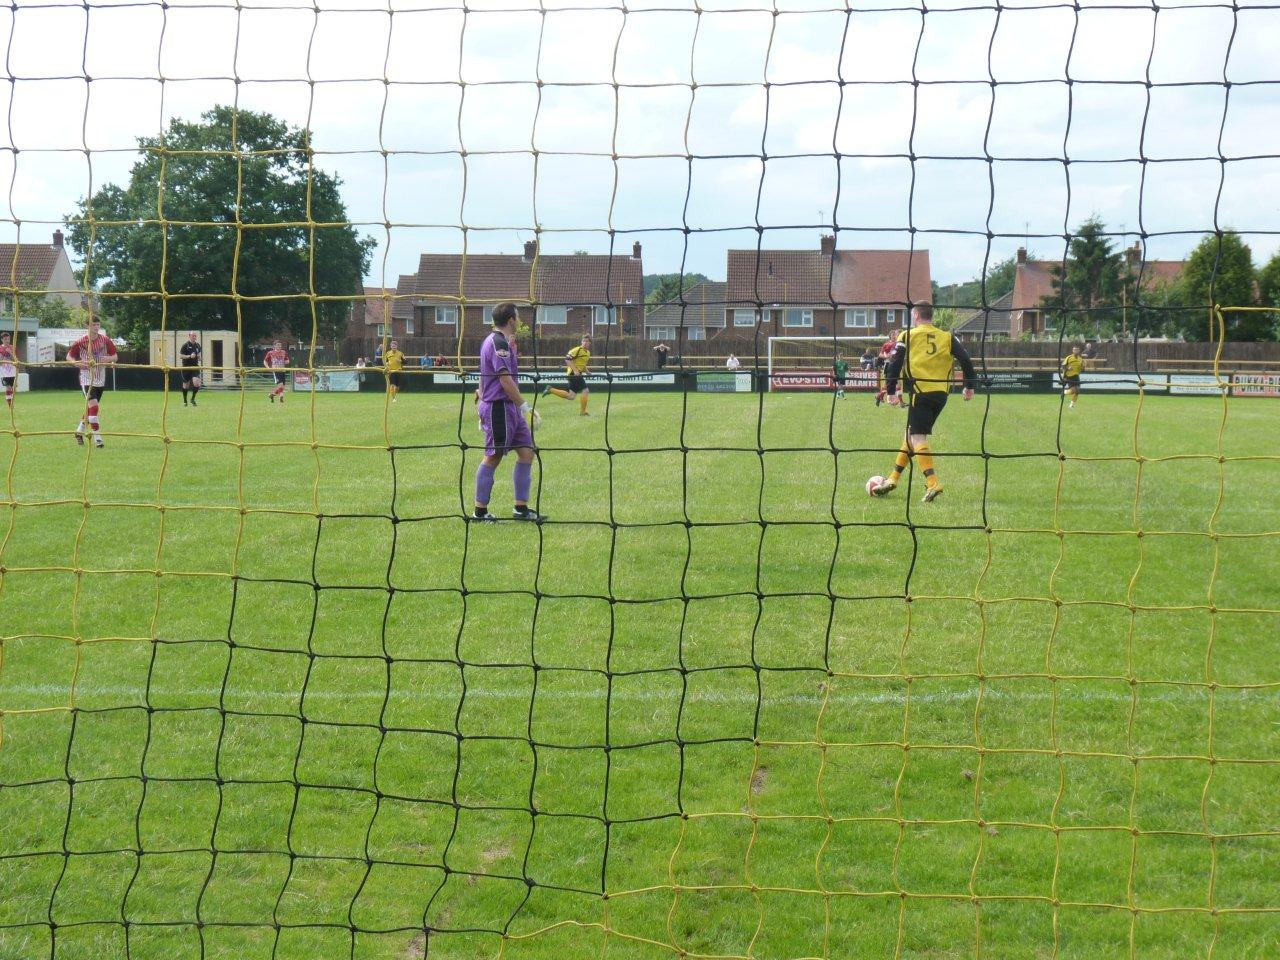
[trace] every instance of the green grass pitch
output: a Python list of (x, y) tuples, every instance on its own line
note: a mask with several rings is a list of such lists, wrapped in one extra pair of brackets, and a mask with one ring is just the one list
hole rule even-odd
[[(455, 395), (291, 395), (283, 410), (260, 393), (203, 393), (197, 410), (152, 393), (108, 393), (103, 404), (106, 450), (78, 449), (70, 437), (81, 403), (74, 392), (19, 395), (14, 429), (0, 431), (0, 957), (242, 960), (537, 958), (1258, 958), (1280, 956), (1280, 521), (1275, 489), (1280, 406), (1268, 400), (1085, 395), (1074, 412), (1049, 395), (951, 399), (934, 439), (945, 496), (922, 506), (919, 482), (879, 502), (863, 493), (867, 476), (888, 471), (904, 418), (863, 396), (642, 394), (593, 395), (591, 417), (546, 399), (535, 488), (550, 524), (467, 527), (477, 453), (474, 409)], [(493, 509), (507, 511), (511, 465), (500, 468)]]

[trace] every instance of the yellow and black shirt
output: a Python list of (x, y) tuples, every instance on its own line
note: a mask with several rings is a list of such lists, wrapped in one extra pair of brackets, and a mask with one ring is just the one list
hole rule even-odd
[(1084, 365), (1084, 359), (1082, 355), (1070, 354), (1062, 362), (1062, 372), (1064, 377), (1068, 379), (1074, 379), (1079, 377)]
[(927, 323), (922, 323), (900, 333), (885, 370), (885, 386), (889, 393), (896, 392), (899, 375), (903, 378), (906, 390), (914, 393), (947, 392), (951, 387), (953, 366), (958, 363), (963, 371), (965, 389), (976, 389), (977, 379), (973, 364), (963, 345), (948, 332)]
[(589, 364), (591, 358), (591, 354), (590, 350), (582, 346), (578, 346), (569, 350), (565, 357), (566, 363), (570, 373), (581, 374), (585, 372)]
[(386, 351), (383, 360), (385, 368), (388, 372), (398, 372), (402, 371), (404, 366), (405, 356), (403, 352), (397, 349)]

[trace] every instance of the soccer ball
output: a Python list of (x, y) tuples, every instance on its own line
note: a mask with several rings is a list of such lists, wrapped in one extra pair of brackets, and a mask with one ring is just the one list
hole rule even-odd
[(875, 496), (874, 492), (875, 488), (884, 482), (885, 478), (882, 476), (877, 475), (869, 478), (866, 483), (866, 490), (869, 496)]

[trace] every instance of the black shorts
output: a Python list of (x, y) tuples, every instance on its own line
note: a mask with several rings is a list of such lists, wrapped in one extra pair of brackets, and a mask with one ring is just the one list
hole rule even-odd
[(92, 386), (85, 388), (87, 399), (94, 401), (100, 400), (103, 394), (105, 387), (103, 386)]
[(184, 385), (188, 385), (195, 379), (200, 377), (201, 373), (200, 368), (196, 367), (183, 367), (181, 370), (181, 380)]
[(568, 374), (568, 389), (576, 393), (582, 392), (588, 390), (587, 382), (582, 374)]
[(1074, 389), (1078, 390), (1080, 386), (1080, 378), (1078, 375), (1073, 377), (1064, 375), (1063, 380), (1064, 389)]
[(0, 378), (0, 382), (5, 388), (9, 388), (13, 386), (16, 380), (16, 377), (4, 377)]
[(402, 372), (397, 371), (388, 373), (388, 379), (389, 385), (398, 388), (402, 386)]
[(939, 391), (917, 392), (912, 394), (908, 416), (908, 433), (926, 435), (931, 434), (935, 422), (945, 406), (949, 395), (946, 390)]
[(274, 371), (275, 384), (282, 386), (286, 385), (287, 381), (287, 374), (282, 371)]

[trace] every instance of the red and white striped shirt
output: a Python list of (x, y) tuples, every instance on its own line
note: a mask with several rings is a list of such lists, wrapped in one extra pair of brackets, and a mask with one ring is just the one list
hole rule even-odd
[(104, 334), (99, 333), (92, 343), (89, 335), (80, 338), (68, 349), (67, 358), (84, 366), (80, 368), (79, 379), (82, 387), (92, 386), (100, 387), (105, 385), (106, 370), (105, 365), (115, 362), (118, 354), (114, 342)]

